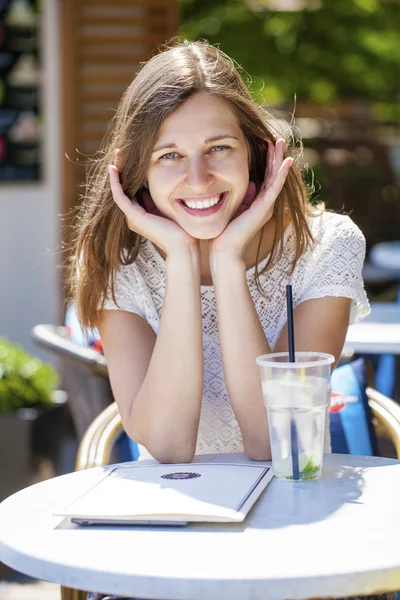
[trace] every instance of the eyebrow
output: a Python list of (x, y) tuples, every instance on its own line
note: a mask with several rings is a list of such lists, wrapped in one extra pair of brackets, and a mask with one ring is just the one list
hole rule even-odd
[[(228, 134), (219, 134), (217, 135), (212, 137), (205, 140), (203, 144), (206, 144), (220, 140), (230, 138), (228, 139), (233, 139), (238, 140), (239, 138), (235, 136)], [(167, 148), (177, 148), (177, 145), (174, 143), (167, 143), (162, 145), (158, 146), (153, 149), (152, 153), (154, 153)]]

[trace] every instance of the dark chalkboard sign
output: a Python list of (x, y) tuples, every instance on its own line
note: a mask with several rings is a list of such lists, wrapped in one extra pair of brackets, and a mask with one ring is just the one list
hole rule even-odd
[(41, 114), (40, 105), (41, 71), (39, 48), (39, 9), (36, 0), (0, 0), (0, 181), (37, 181), (41, 176)]

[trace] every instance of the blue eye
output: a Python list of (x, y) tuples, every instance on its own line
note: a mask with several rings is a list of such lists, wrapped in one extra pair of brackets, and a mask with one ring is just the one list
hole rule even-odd
[(223, 151), (224, 150), (229, 149), (229, 147), (224, 145), (220, 145), (216, 146), (213, 146), (210, 151), (213, 153), (219, 153)]
[(179, 156), (176, 152), (170, 152), (163, 155), (160, 158), (160, 160), (164, 160), (168, 161), (173, 160)]

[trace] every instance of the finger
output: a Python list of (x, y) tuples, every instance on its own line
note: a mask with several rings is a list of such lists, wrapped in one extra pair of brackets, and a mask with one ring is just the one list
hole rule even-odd
[(114, 153), (114, 164), (118, 170), (119, 171), (121, 170), (122, 166), (122, 153), (120, 149), (116, 149)]
[(250, 208), (247, 209), (248, 213), (248, 235), (250, 231), (249, 237), (253, 236), (271, 217), (274, 204), (283, 186), (292, 163), (294, 162), (292, 157), (285, 159), (282, 165), (277, 176), (273, 182), (268, 188), (264, 194), (260, 194)]
[(290, 169), (293, 163), (293, 158), (288, 156), (282, 163), (276, 176), (267, 190), (264, 198), (271, 198), (276, 199), (282, 189), (285, 182)]
[(269, 173), (272, 173), (272, 171), (275, 159), (275, 142), (271, 141), (269, 143), (268, 141), (269, 157)]
[[(264, 182), (263, 181), (262, 191), (265, 191), (275, 177), (279, 168), (279, 161), (281, 162), (283, 154), (285, 142), (284, 138), (278, 138), (277, 142), (268, 142), (268, 148), (266, 168)], [(282, 149), (282, 143), (283, 145), (283, 152)]]
[(272, 171), (269, 184), (275, 179), (281, 167), (283, 161), (284, 155), (285, 145), (285, 141), (283, 138), (279, 138), (275, 145), (274, 162)]
[(267, 187), (269, 179), (272, 173), (274, 161), (274, 157), (275, 149), (274, 145), (272, 142), (268, 142), (267, 156), (265, 172), (263, 186), (261, 187), (265, 188)]
[(125, 194), (121, 185), (119, 177), (119, 173), (116, 166), (110, 164), (109, 169), (110, 184), (112, 193), (114, 200), (119, 207), (127, 216), (131, 209), (134, 204), (138, 206), (137, 203), (131, 201)]
[(149, 239), (152, 239), (151, 234), (150, 225), (148, 218), (149, 216), (145, 209), (134, 200), (131, 201), (129, 198), (124, 192), (119, 180), (119, 174), (117, 168), (113, 165), (109, 165), (110, 183), (114, 201), (124, 214), (129, 229)]
[(268, 165), (268, 175), (261, 189), (261, 193), (265, 193), (272, 184), (276, 177), (281, 167), (284, 156), (285, 145), (286, 143), (283, 138), (279, 138), (275, 144), (269, 142), (271, 149), (269, 146), (270, 158)]

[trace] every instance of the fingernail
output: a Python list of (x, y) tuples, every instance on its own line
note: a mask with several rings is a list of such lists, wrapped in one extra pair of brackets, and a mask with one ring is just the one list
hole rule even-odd
[(111, 176), (112, 170), (112, 165), (109, 165), (108, 168), (109, 173)]

